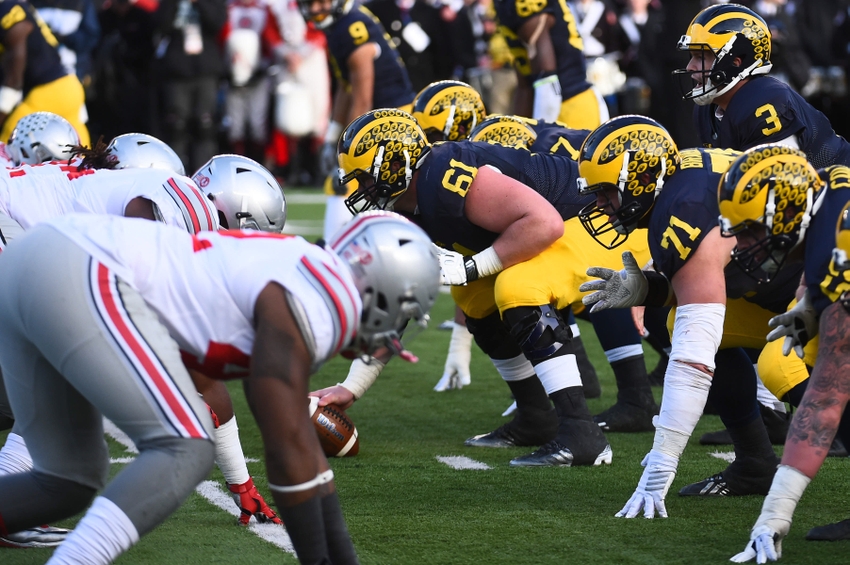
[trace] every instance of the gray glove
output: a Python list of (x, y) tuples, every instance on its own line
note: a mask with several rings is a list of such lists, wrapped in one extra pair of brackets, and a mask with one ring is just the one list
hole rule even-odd
[(591, 267), (587, 269), (587, 275), (593, 277), (599, 277), (600, 280), (595, 280), (583, 283), (579, 288), (580, 292), (597, 291), (583, 297), (582, 301), (585, 306), (592, 306), (591, 313), (611, 308), (626, 308), (642, 304), (648, 292), (648, 284), (646, 276), (638, 266), (635, 259), (630, 251), (625, 251), (622, 255), (624, 270), (616, 271), (602, 267)]

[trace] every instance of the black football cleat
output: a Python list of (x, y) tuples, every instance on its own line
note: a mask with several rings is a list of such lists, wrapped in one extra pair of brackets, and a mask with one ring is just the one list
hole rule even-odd
[(514, 418), (494, 431), (469, 438), (464, 442), (466, 446), (475, 447), (487, 447), (494, 448), (540, 446), (550, 441), (556, 436), (558, 421), (554, 408), (547, 411), (533, 411), (528, 409), (516, 410)]
[[(530, 454), (518, 457), (510, 461), (510, 465), (516, 467), (564, 466), (569, 467), (578, 465), (572, 451), (561, 443), (557, 439), (549, 442), (534, 452)], [(611, 464), (612, 460), (612, 449), (608, 443), (595, 457), (592, 463), (593, 466), (599, 466), (603, 464)]]
[(833, 541), (850, 540), (850, 519), (843, 521), (813, 528), (806, 534), (806, 539), (810, 541)]
[(618, 402), (598, 415), (593, 416), (593, 420), (604, 432), (623, 432), (627, 433), (651, 431), (655, 430), (652, 420), (654, 416), (658, 414), (658, 406), (654, 404), (643, 407), (623, 402)]
[(750, 458), (743, 458), (734, 462), (725, 470), (701, 481), (683, 487), (679, 492), (679, 496), (691, 496), (714, 497), (731, 496), (766, 495), (770, 489), (778, 460), (770, 461), (756, 461)]
[(699, 496), (710, 497), (733, 496), (738, 496), (739, 494), (733, 491), (727, 484), (722, 472), (701, 481), (683, 487), (679, 492), (679, 496)]
[(62, 528), (53, 527), (45, 525), (45, 526), (36, 527), (13, 533), (0, 537), (0, 547), (21, 548), (51, 548), (56, 547), (62, 543), (71, 532), (71, 530)]

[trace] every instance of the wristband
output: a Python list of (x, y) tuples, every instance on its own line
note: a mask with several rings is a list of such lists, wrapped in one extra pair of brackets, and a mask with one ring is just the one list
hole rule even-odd
[(340, 123), (335, 121), (331, 121), (328, 126), (324, 138), (324, 143), (330, 143), (336, 145), (339, 139), (340, 134), (342, 133), (343, 127)]
[(647, 281), (647, 293), (641, 305), (652, 307), (659, 307), (667, 305), (670, 301), (673, 295), (672, 286), (667, 278), (662, 274), (655, 271), (642, 271)]
[(23, 94), (22, 91), (6, 86), (2, 86), (0, 89), (0, 112), (8, 114), (20, 103), (23, 98)]
[(314, 488), (314, 487), (326, 484), (332, 481), (334, 475), (332, 470), (328, 469), (327, 471), (321, 472), (312, 480), (296, 485), (276, 485), (269, 483), (269, 489), (275, 492), (286, 493), (302, 492)]
[(467, 282), (471, 282), (483, 277), (486, 277), (497, 273), (504, 269), (502, 264), (494, 248), (492, 246), (473, 256), (466, 256), (463, 258), (467, 276)]

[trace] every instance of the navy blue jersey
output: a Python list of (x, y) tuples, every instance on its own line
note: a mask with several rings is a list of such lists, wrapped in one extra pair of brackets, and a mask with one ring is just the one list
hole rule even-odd
[(835, 164), (850, 165), (850, 143), (834, 132), (828, 119), (789, 86), (771, 77), (753, 77), (739, 89), (732, 98), (721, 120), (716, 118), (717, 105), (695, 106), (694, 119), (702, 143), (707, 147), (727, 148), (743, 151), (760, 144), (776, 142), (795, 135), (802, 150), (815, 168), (822, 168)]
[(467, 190), (481, 166), (489, 165), (538, 192), (554, 206), (565, 220), (574, 217), (594, 196), (578, 196), (576, 180), (578, 175), (577, 164), (569, 158), (545, 153), (537, 153), (480, 142), (462, 141), (435, 144), (418, 170), (416, 181), (418, 212), (417, 222), (429, 235), (434, 242), (443, 247), (467, 254), (478, 253), (491, 245), (499, 235), (468, 222), (464, 212)]
[(809, 294), (814, 308), (819, 314), (837, 299), (845, 291), (850, 290), (850, 280), (845, 280), (850, 273), (838, 273), (832, 263), (832, 252), (835, 247), (835, 235), (840, 213), (850, 199), (850, 168), (843, 166), (835, 166), (820, 171), (821, 177), (826, 181), (825, 192), (822, 196), (823, 200), (817, 207), (805, 236), (805, 276)]
[(495, 7), (499, 23), (499, 32), (503, 35), (514, 58), (514, 64), (517, 72), (533, 81), (540, 77), (532, 76), (526, 45), (518, 37), (518, 30), (529, 19), (539, 14), (551, 14), (554, 18), (554, 24), (549, 31), (556, 58), (558, 75), (563, 101), (589, 89), (591, 85), (586, 79), (586, 67), (583, 52), (583, 41), (578, 31), (574, 15), (564, 0), (496, 0)]
[(544, 152), (567, 156), (574, 160), (578, 159), (580, 147), (590, 132), (589, 130), (577, 130), (569, 128), (562, 124), (538, 120), (525, 120), (538, 136), (530, 149), (535, 152)]
[(337, 80), (348, 90), (350, 86), (350, 76), (347, 62), (352, 53), (361, 46), (371, 42), (377, 44), (379, 53), (374, 63), (373, 108), (397, 108), (411, 103), (415, 95), (406, 69), (400, 57), (378, 19), (365, 7), (359, 5), (343, 16), (324, 31), (327, 37), (331, 66)]
[(3, 0), (0, 4), (0, 55), (5, 54), (8, 30), (16, 24), (25, 20), (30, 22), (33, 26), (33, 31), (28, 35), (26, 41), (27, 57), (24, 75), (23, 91), (25, 96), (32, 88), (57, 80), (67, 74), (62, 65), (57, 49), (58, 41), (30, 3), (14, 0)]

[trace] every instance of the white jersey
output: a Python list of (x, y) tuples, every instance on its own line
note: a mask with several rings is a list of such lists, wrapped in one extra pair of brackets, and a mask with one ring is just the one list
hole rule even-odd
[(203, 232), (193, 236), (183, 231), (140, 219), (73, 215), (49, 222), (51, 226), (63, 233), (136, 290), (158, 315), (180, 347), (187, 367), (197, 369), (212, 378), (226, 379), (246, 376), (254, 340), (254, 310), (257, 298), (268, 283), (275, 282), (284, 288), (293, 299), (290, 304), (312, 356), (314, 370), (352, 341), (358, 328), (362, 307), (361, 299), (348, 269), (339, 257), (298, 237), (252, 231)]
[(0, 141), (0, 168), (7, 168), (15, 166), (12, 160), (7, 151), (7, 144)]
[(146, 168), (114, 170), (79, 170), (76, 165), (58, 162), (0, 170), (0, 210), (18, 222), (25, 230), (40, 222), (74, 212), (114, 215), (124, 215), (126, 207), (133, 199), (141, 197), (153, 201), (155, 213), (164, 223), (196, 233), (203, 230), (214, 230), (219, 228), (217, 212), (191, 179), (163, 170)]

